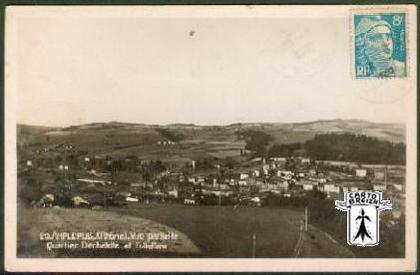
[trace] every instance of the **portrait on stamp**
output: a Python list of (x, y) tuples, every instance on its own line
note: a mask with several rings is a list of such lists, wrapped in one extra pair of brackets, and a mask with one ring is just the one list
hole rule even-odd
[(406, 76), (406, 35), (405, 30), (406, 26), (404, 13), (387, 13), (385, 14), (354, 15), (355, 41), (355, 72), (356, 78), (390, 78), (395, 77), (400, 78)]

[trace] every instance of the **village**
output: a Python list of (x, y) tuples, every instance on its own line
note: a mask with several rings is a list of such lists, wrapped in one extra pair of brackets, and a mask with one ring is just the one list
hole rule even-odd
[[(176, 203), (194, 206), (205, 205), (230, 205), (234, 207), (264, 207), (275, 201), (285, 202), (300, 198), (320, 195), (325, 200), (342, 199), (344, 191), (368, 190), (381, 191), (394, 205), (392, 217), (397, 219), (404, 213), (405, 197), (405, 167), (401, 165), (372, 165), (341, 161), (314, 160), (306, 157), (253, 157), (241, 150), (241, 160), (212, 159), (196, 160), (180, 164), (166, 163), (159, 160), (146, 160), (133, 156), (117, 159), (106, 156), (90, 155), (84, 152), (76, 154), (77, 148), (70, 144), (61, 144), (37, 151), (29, 157), (19, 159), (19, 177), (21, 190), (27, 203), (35, 207), (81, 207), (99, 209), (110, 206), (121, 206), (126, 207), (131, 204)], [(174, 141), (158, 141), (158, 146), (173, 146)]]

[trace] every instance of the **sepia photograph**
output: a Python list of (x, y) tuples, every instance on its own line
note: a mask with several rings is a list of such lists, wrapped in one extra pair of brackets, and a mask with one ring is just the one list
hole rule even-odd
[(10, 271), (179, 271), (363, 271), (407, 271), (416, 269), (417, 161), (416, 6), (338, 6), (32, 6), (9, 6), (6, 11), (5, 66), (5, 171), (6, 267)]

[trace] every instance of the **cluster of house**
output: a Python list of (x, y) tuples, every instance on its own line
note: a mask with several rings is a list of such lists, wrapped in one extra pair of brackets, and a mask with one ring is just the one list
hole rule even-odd
[[(299, 158), (299, 164), (296, 169), (290, 170), (285, 169), (286, 158), (272, 158), (267, 161), (263, 159), (254, 159), (250, 163), (259, 163), (250, 168), (238, 168), (238, 172), (235, 177), (228, 177), (222, 178), (217, 176), (207, 175), (199, 175), (188, 177), (181, 175), (178, 180), (182, 183), (187, 183), (193, 186), (200, 187), (195, 189), (206, 195), (211, 194), (218, 196), (228, 196), (240, 194), (272, 193), (281, 195), (286, 197), (299, 196), (309, 191), (319, 191), (325, 193), (327, 197), (339, 198), (343, 192), (363, 190), (372, 190), (392, 193), (393, 194), (403, 194), (404, 190), (404, 186), (403, 181), (395, 181), (387, 174), (392, 174), (394, 170), (387, 171), (387, 168), (382, 166), (376, 167), (363, 167), (357, 166), (350, 170), (350, 173), (331, 171), (327, 169), (318, 170), (316, 166), (310, 165), (310, 160), (306, 158)], [(398, 174), (403, 175), (403, 171), (399, 170)]]
[(47, 147), (45, 147), (41, 149), (37, 149), (35, 152), (39, 154), (41, 153), (54, 152), (68, 151), (72, 151), (75, 150), (75, 146), (71, 144), (65, 143), (62, 143), (54, 145)]
[(176, 143), (170, 140), (163, 140), (161, 141), (160, 141), (155, 142), (159, 145), (165, 145), (163, 146), (168, 145), (173, 145)]
[[(42, 208), (59, 207), (56, 202), (56, 198), (54, 194), (48, 193), (49, 194), (45, 194), (42, 198), (37, 201), (32, 201), (32, 206)], [(90, 203), (85, 199), (80, 196), (75, 196), (71, 198), (71, 200), (73, 207), (89, 207)]]
[[(393, 195), (404, 195), (405, 167), (392, 167), (388, 170), (387, 166), (362, 165), (346, 162), (312, 161), (308, 158), (301, 157), (293, 159), (294, 166), (286, 165), (290, 159), (282, 157), (274, 157), (272, 158), (255, 158), (232, 169), (233, 172), (226, 175), (212, 172), (201, 172), (196, 170), (195, 160), (191, 164), (192, 172), (187, 175), (179, 171), (164, 171), (154, 179), (149, 181), (140, 180), (128, 183), (128, 188), (115, 187), (117, 181), (110, 179), (109, 173), (98, 172), (91, 169), (86, 177), (77, 178), (76, 182), (89, 188), (99, 186), (103, 188), (113, 190), (113, 197), (117, 197), (127, 202), (149, 202), (149, 199), (158, 199), (162, 201), (166, 199), (177, 199), (186, 204), (195, 204), (204, 197), (209, 197), (221, 199), (235, 197), (239, 199), (248, 197), (253, 200), (258, 200), (268, 193), (285, 197), (293, 197), (304, 196), (307, 192), (318, 191), (323, 193), (330, 198), (341, 198), (343, 192), (349, 191), (368, 190), (387, 192)], [(81, 193), (71, 199), (76, 207), (89, 205), (88, 198)], [(51, 197), (45, 197), (37, 203), (44, 207), (51, 202)], [(68, 166), (60, 165), (59, 170), (69, 170)], [(216, 171), (221, 169), (221, 164), (215, 164)], [(92, 158), (86, 157), (84, 162), (90, 162)], [(32, 166), (32, 161), (28, 160), (26, 166)]]

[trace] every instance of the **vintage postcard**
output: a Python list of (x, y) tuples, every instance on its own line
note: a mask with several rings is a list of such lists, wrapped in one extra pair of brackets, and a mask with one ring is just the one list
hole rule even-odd
[(410, 271), (417, 269), (417, 135), (417, 46), (416, 5), (371, 6), (286, 6), (252, 6), (10, 6), (6, 8), (5, 67), (5, 265), (8, 271)]

